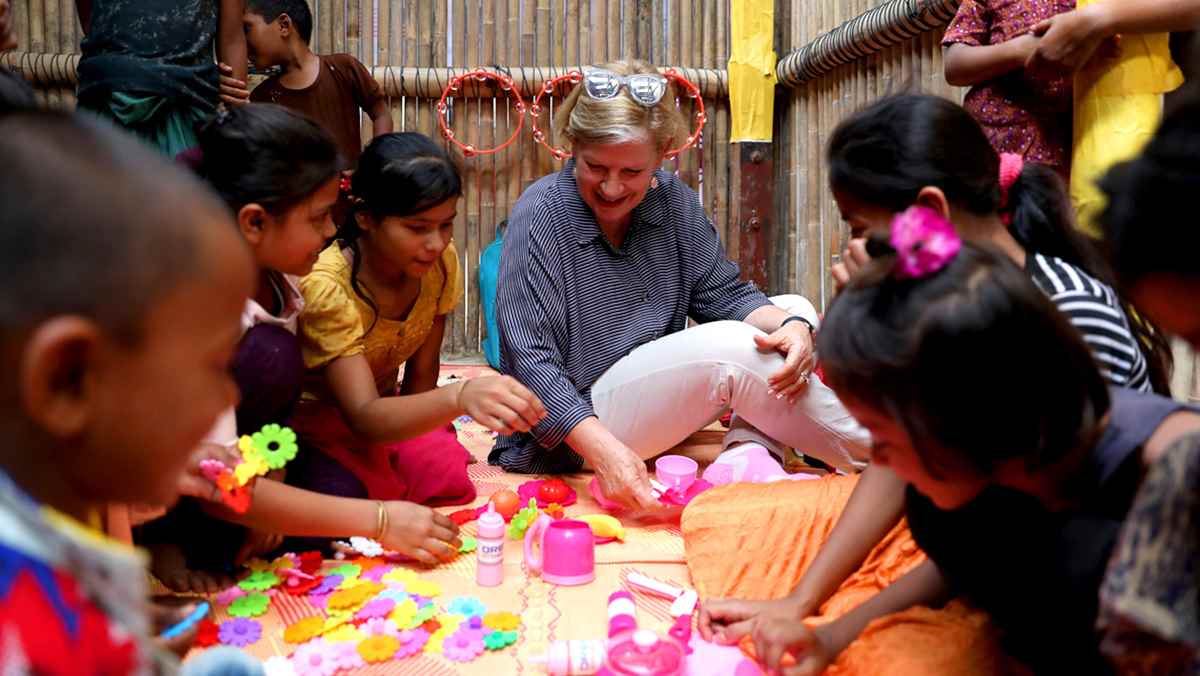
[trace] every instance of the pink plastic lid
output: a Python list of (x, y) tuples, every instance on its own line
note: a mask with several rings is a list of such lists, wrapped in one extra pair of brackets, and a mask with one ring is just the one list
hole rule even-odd
[(487, 507), (487, 511), (481, 514), (478, 520), (478, 537), (487, 538), (503, 538), (505, 535), (505, 523), (502, 515), (495, 511), (494, 505), (489, 502)]
[(608, 652), (608, 667), (611, 673), (626, 676), (677, 676), (684, 673), (686, 656), (683, 647), (672, 639), (662, 639), (651, 630), (639, 630), (634, 632), (629, 640), (622, 641), (610, 646)]

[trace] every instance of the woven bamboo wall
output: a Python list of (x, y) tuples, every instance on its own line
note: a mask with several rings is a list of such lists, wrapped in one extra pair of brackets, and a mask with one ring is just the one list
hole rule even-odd
[[(497, 64), (510, 69), (533, 68), (535, 73), (634, 56), (659, 64), (723, 70), (729, 51), (729, 4), (722, 0), (538, 0), (309, 0), (314, 16), (314, 49), (319, 53), (348, 52), (376, 71), (377, 77), (393, 95), (390, 101), (396, 130), (416, 130), (436, 137), (436, 99), (428, 95), (443, 88), (445, 69)], [(454, 233), (467, 283), (444, 346), (446, 354), (459, 355), (480, 353), (482, 323), (476, 282), (479, 253), (493, 240), (496, 223), (506, 217), (524, 187), (559, 166), (549, 153), (533, 142), (527, 126), (518, 143), (498, 155), (465, 159), (467, 192), (461, 203)], [(699, 191), (733, 257), (737, 252), (731, 196), (731, 186), (737, 187), (736, 157), (727, 144), (713, 141), (728, 138), (729, 113), (723, 81), (707, 88), (705, 104), (709, 111), (701, 151), (690, 151), (670, 166)], [(81, 34), (72, 0), (19, 0), (13, 4), (20, 51), (49, 56), (78, 53)], [(456, 99), (451, 118), (456, 137), (478, 147), (494, 146), (508, 137), (515, 124), (515, 111), (505, 99), (488, 96)], [(73, 107), (72, 88), (43, 87), (40, 94), (51, 107)], [(540, 126), (547, 128), (555, 101), (543, 113)], [(692, 113), (691, 102), (684, 101), (685, 113)], [(369, 136), (369, 120), (364, 120), (364, 136)], [(400, 83), (400, 72), (410, 79)]]
[[(832, 294), (831, 257), (843, 250), (848, 233), (829, 191), (824, 153), (830, 133), (844, 117), (881, 96), (906, 91), (918, 91), (940, 95), (960, 103), (965, 90), (944, 83), (940, 45), (942, 31), (938, 28), (837, 68), (794, 88), (780, 85), (776, 99), (775, 165), (777, 169), (778, 221), (789, 225), (781, 229), (771, 266), (773, 287), (797, 290), (811, 298), (827, 300)], [(777, 5), (777, 46), (781, 57), (881, 3), (877, 0), (782, 0)]]

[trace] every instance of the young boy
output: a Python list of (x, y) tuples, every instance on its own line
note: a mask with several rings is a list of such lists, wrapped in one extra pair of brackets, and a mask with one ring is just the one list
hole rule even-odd
[(276, 103), (298, 111), (316, 121), (333, 136), (343, 157), (354, 168), (361, 153), (360, 109), (368, 114), (372, 121), (374, 137), (389, 133), (393, 130), (391, 117), (381, 88), (363, 64), (349, 54), (318, 56), (309, 48), (312, 26), (311, 12), (305, 0), (247, 0), (243, 23), (250, 58), (258, 68), (281, 66), (283, 73), (268, 79), (251, 92), (250, 101)]
[[(14, 112), (0, 118), (0, 297), (0, 670), (7, 674), (174, 674), (179, 661), (164, 648), (185, 652), (188, 645), (167, 646), (150, 637), (180, 618), (149, 611), (144, 563), (138, 552), (107, 540), (89, 526), (106, 503), (173, 503), (189, 455), (236, 392), (227, 368), (238, 337), (240, 312), (253, 284), (249, 257), (225, 209), (200, 183), (130, 137), (97, 120), (44, 112)], [(210, 651), (183, 669), (186, 674), (261, 674), (261, 665), (232, 665), (245, 657)]]

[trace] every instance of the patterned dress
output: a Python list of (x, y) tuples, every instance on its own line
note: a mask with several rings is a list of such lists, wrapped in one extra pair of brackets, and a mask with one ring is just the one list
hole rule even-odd
[[(1072, 136), (1072, 92), (1070, 76), (1049, 78), (1033, 76), (1023, 70), (1016, 70), (995, 79), (973, 86), (965, 98), (963, 106), (980, 124), (997, 152), (1018, 154), (1028, 161), (1050, 166), (1066, 177), (1069, 173)], [(1025, 34), (1042, 20), (1075, 9), (1075, 0), (964, 0), (941, 40), (943, 47), (958, 44), (980, 46), (1000, 44)]]

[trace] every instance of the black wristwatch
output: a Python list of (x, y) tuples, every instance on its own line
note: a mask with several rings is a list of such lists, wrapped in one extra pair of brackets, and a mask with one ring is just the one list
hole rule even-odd
[(801, 316), (790, 316), (781, 322), (779, 329), (791, 322), (796, 321), (803, 323), (809, 330), (811, 335), (815, 335), (815, 326), (808, 320)]

